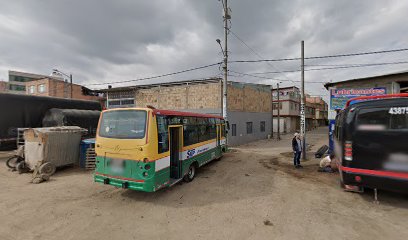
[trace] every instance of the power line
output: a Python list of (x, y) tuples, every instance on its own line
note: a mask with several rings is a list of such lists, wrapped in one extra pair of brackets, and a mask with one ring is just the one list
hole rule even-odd
[[(126, 83), (160, 78), (184, 73), (198, 70), (207, 68), (221, 64), (223, 62), (218, 62), (211, 64), (197, 67), (170, 73), (164, 74), (148, 77), (136, 79), (120, 81), (101, 83), (86, 84), (85, 86), (94, 86), (111, 84)], [(380, 51), (365, 52), (345, 54), (334, 55), (318, 56), (304, 58), (308, 60), (312, 59), (333, 58), (341, 57), (356, 56), (364, 55), (379, 54), (397, 52), (408, 51), (408, 48), (404, 48), (400, 49), (396, 49)], [(285, 61), (300, 60), (300, 58), (284, 58), (280, 59), (270, 59), (252, 60), (248, 60), (228, 61), (228, 63), (235, 63), (268, 62), (274, 62)], [(285, 80), (281, 79), (278, 81), (290, 81), (297, 82), (289, 79)], [(246, 43), (245, 45), (249, 48), (253, 50)], [(286, 72), (290, 71), (281, 71), (276, 73)], [(321, 70), (328, 70), (329, 68), (324, 69), (318, 69)], [(230, 33), (237, 37), (233, 32)], [(276, 79), (266, 78), (272, 80)], [(258, 53), (257, 56), (261, 56)], [(310, 69), (306, 71), (312, 71)], [(339, 67), (342, 68), (347, 68), (345, 67)], [(247, 74), (246, 74), (248, 76), (252, 76)]]
[[(192, 79), (190, 78), (175, 81), (165, 82), (160, 82), (148, 84), (145, 85), (152, 85), (169, 84), (176, 84), (184, 82), (197, 82), (209, 80), (220, 80), (222, 76), (219, 74), (217, 75), (211, 75), (207, 77), (197, 78)], [(102, 89), (100, 89), (90, 89), (93, 91), (98, 91)], [(133, 87), (142, 86), (143, 86), (143, 84), (141, 85), (137, 85)]]
[[(348, 57), (355, 56), (368, 55), (379, 54), (388, 53), (399, 52), (408, 51), (408, 48), (403, 48), (401, 49), (397, 49), (378, 51), (367, 52), (353, 53), (345, 54), (331, 55), (319, 56), (307, 57), (303, 58), (306, 60), (319, 59), (329, 58)], [(271, 59), (251, 60), (243, 60), (229, 61), (229, 63), (246, 63), (267, 62), (272, 62), (289, 61), (300, 60), (301, 58), (296, 57), (298, 58), (291, 58)]]
[(315, 71), (326, 70), (339, 69), (354, 68), (365, 67), (378, 66), (389, 65), (406, 64), (408, 63), (408, 61), (403, 61), (399, 62), (395, 62), (385, 63), (381, 63), (363, 64), (358, 65), (342, 66), (335, 67), (319, 68), (315, 68), (304, 70), (307, 71)]
[[(291, 80), (279, 79), (266, 77), (254, 75), (249, 73), (243, 73), (231, 70), (228, 71), (239, 74), (244, 76), (248, 76), (261, 79), (269, 80), (286, 81), (296, 82), (300, 82), (300, 80)], [(307, 81), (307, 83), (318, 83), (323, 84), (327, 82), (325, 82), (311, 81)]]
[(120, 81), (104, 83), (100, 83), (88, 84), (85, 86), (91, 86), (102, 85), (111, 84), (124, 83), (140, 81), (147, 80), (155, 79), (165, 77), (179, 74), (189, 72), (206, 68), (218, 65), (222, 63), (223, 62), (219, 62), (217, 63), (211, 64), (193, 68), (188, 69), (170, 73), (159, 75), (148, 77), (130, 80)]
[[(247, 47), (250, 51), (261, 59), (264, 57), (262, 56), (258, 53), (252, 48), (244, 41), (235, 33), (230, 29), (229, 31), (243, 44)], [(273, 68), (277, 71), (279, 71), (279, 69), (278, 69), (273, 65), (269, 62), (266, 62), (269, 66)], [(284, 74), (283, 74), (285, 78), (289, 80), (290, 81), (294, 82), (294, 81), (290, 79)], [(284, 73), (282, 70), (280, 73)]]
[[(366, 67), (377, 66), (388, 65), (407, 64), (408, 62), (408, 61), (400, 61), (398, 62), (394, 62), (374, 63), (355, 64), (341, 65), (307, 65), (310, 66), (334, 66), (336, 67), (319, 68), (315, 68), (305, 69), (305, 71), (314, 71), (327, 70), (340, 69), (351, 68)], [(272, 72), (260, 72), (250, 73), (253, 74), (275, 74), (285, 72), (298, 72), (302, 70), (284, 70), (286, 71)]]

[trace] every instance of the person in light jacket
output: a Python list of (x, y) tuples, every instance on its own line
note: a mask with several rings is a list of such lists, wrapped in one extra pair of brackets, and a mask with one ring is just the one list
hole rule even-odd
[(294, 164), (295, 168), (303, 168), (300, 163), (300, 159), (302, 152), (302, 141), (300, 137), (300, 134), (296, 132), (294, 135), (294, 137), (292, 140), (292, 147), (294, 154)]

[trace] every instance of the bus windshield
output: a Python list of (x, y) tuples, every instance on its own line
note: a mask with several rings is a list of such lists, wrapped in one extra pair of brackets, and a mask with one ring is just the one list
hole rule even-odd
[(116, 111), (103, 112), (99, 130), (99, 136), (108, 138), (131, 139), (141, 139), (145, 137), (146, 125), (146, 119), (147, 113), (143, 110), (120, 110)]

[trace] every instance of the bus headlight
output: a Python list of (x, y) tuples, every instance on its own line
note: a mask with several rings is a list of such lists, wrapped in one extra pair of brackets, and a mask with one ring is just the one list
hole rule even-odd
[(151, 168), (152, 167), (148, 164), (146, 164), (144, 168), (147, 170), (150, 170)]
[(146, 177), (148, 176), (148, 173), (147, 172), (143, 172), (143, 176)]

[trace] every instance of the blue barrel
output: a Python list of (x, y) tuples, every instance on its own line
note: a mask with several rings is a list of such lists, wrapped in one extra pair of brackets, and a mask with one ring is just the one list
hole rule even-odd
[(86, 169), (89, 161), (89, 149), (94, 149), (95, 147), (95, 138), (90, 138), (92, 139), (85, 139), (81, 141), (80, 146), (80, 159), (79, 164), (80, 168)]

